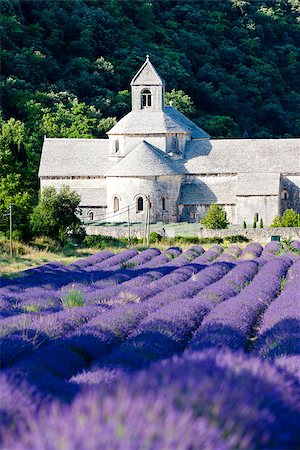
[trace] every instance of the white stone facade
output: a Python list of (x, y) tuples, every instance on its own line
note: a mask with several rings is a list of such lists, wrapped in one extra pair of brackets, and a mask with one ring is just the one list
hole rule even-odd
[(53, 186), (59, 190), (64, 184), (77, 191), (81, 197), (82, 218), (89, 221), (126, 222), (129, 216), (131, 222), (144, 222), (149, 198), (150, 204), (150, 220), (154, 222), (199, 221), (212, 203), (221, 204), (226, 212), (230, 223), (242, 225), (244, 219), (250, 226), (255, 218), (263, 220), (264, 225), (270, 224), (275, 216), (290, 207), (300, 213), (300, 139), (229, 139), (215, 140), (172, 106), (164, 106), (164, 94), (165, 84), (147, 57), (145, 62), (131, 82), (132, 96), (132, 111), (124, 117), (107, 133), (109, 139), (45, 139), (43, 147), (39, 174), (42, 187)]

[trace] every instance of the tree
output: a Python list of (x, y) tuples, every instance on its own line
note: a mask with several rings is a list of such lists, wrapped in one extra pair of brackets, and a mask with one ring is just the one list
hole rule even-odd
[(80, 196), (75, 192), (70, 190), (69, 186), (63, 186), (58, 193), (53, 187), (48, 187), (43, 190), (40, 196), (39, 203), (34, 209), (31, 215), (31, 222), (32, 230), (35, 235), (42, 235), (50, 237), (58, 241), (62, 244), (66, 242), (68, 236), (72, 236), (76, 238), (84, 234), (78, 214), (80, 211), (78, 207), (80, 202)]
[(280, 219), (280, 216), (275, 216), (271, 225), (272, 228), (283, 227), (300, 227), (300, 216), (297, 212), (292, 209), (287, 209), (284, 213), (282, 217)]
[(223, 211), (222, 205), (212, 204), (209, 209), (207, 213), (201, 220), (201, 222), (206, 228), (211, 229), (223, 229), (228, 227), (229, 223), (227, 219), (227, 215), (225, 211)]
[(263, 221), (262, 217), (261, 219), (260, 217), (260, 227), (261, 229), (264, 228)]
[(181, 90), (176, 91), (175, 89), (172, 89), (171, 92), (166, 92), (165, 95), (165, 104), (167, 105), (171, 105), (175, 108), (177, 109), (184, 114), (188, 116), (192, 115), (195, 111), (195, 108), (193, 102), (190, 97), (185, 92)]

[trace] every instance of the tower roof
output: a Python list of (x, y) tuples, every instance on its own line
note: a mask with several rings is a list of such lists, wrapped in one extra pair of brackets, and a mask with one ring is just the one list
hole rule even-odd
[(145, 109), (137, 111), (132, 111), (120, 120), (112, 129), (108, 131), (107, 135), (126, 135), (131, 134), (140, 135), (155, 134), (178, 133), (190, 134), (193, 139), (205, 139), (210, 138), (208, 134), (191, 121), (185, 116), (174, 108), (170, 106), (165, 108), (164, 111), (152, 111), (149, 109)]
[(180, 173), (173, 162), (168, 156), (146, 141), (143, 141), (136, 146), (133, 150), (118, 163), (107, 172), (106, 176), (127, 177), (132, 177), (172, 175), (176, 175)]
[(149, 58), (148, 54), (144, 63), (133, 78), (131, 82), (131, 86), (134, 85), (159, 85), (164, 86), (164, 81), (160, 76), (153, 65), (152, 64)]

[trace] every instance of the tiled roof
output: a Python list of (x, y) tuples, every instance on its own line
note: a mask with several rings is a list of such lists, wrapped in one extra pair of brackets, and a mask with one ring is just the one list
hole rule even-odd
[(198, 179), (192, 182), (185, 182), (181, 185), (180, 196), (179, 194), (178, 204), (189, 205), (194, 205), (215, 203), (228, 204), (236, 202), (236, 177), (217, 177), (213, 180), (209, 177), (203, 177), (202, 179)]
[(108, 159), (109, 143), (108, 139), (63, 139), (45, 138), (43, 146), (39, 172), (39, 177), (48, 176), (103, 176), (108, 169), (113, 165)]
[(152, 134), (181, 133), (190, 134), (192, 138), (209, 138), (209, 135), (202, 130), (195, 124), (181, 113), (171, 106), (167, 106), (163, 111), (154, 111), (147, 108), (136, 111), (132, 111), (120, 120), (107, 134), (119, 135), (128, 134), (139, 134), (143, 135)]
[(186, 152), (184, 165), (187, 171), (194, 174), (201, 173), (270, 173), (300, 173), (300, 139), (226, 139), (195, 141), (188, 142), (186, 148)]
[(173, 162), (168, 156), (152, 145), (145, 141), (144, 141), (139, 144), (126, 156), (118, 163), (111, 168), (107, 173), (106, 176), (130, 177), (131, 176), (149, 176), (172, 175), (178, 174), (176, 167)]
[(164, 80), (162, 79), (149, 59), (148, 55), (147, 54), (146, 60), (133, 78), (131, 82), (131, 85), (164, 85)]
[(242, 173), (238, 175), (237, 192), (237, 196), (251, 196), (278, 195), (280, 186), (280, 173)]

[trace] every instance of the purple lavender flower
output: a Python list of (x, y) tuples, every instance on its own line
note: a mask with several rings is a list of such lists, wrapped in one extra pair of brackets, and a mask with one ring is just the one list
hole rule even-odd
[(245, 348), (251, 335), (253, 328), (257, 323), (257, 319), (260, 315), (277, 295), (280, 291), (282, 277), (284, 277), (291, 262), (283, 258), (279, 258), (272, 260), (261, 268), (259, 273), (254, 278), (250, 285), (246, 286), (239, 294), (223, 302), (217, 306), (207, 315), (198, 331), (195, 334), (191, 343), (191, 347), (198, 350), (208, 347), (213, 347), (227, 346), (233, 349)]

